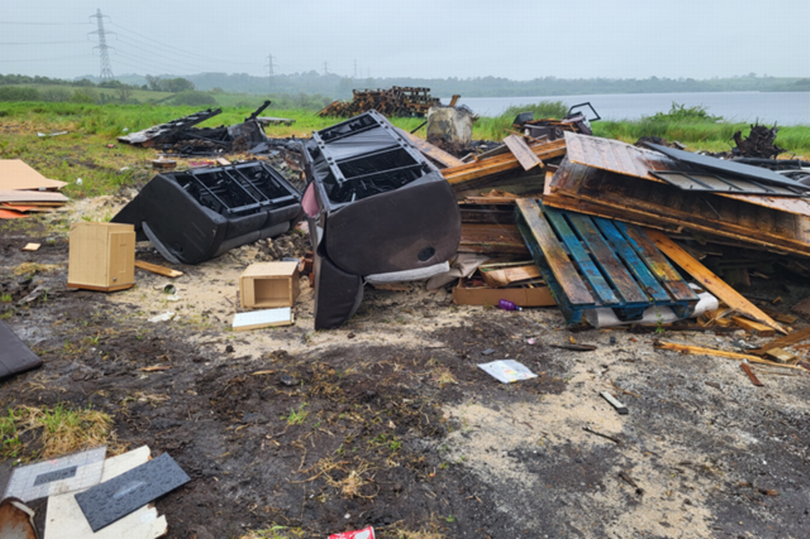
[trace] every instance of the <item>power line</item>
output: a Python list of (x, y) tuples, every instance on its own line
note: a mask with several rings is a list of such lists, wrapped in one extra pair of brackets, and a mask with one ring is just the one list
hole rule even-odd
[[(164, 43), (144, 35), (111, 22), (111, 25), (123, 30), (128, 33), (138, 36), (149, 41), (146, 42), (141, 42), (143, 46), (165, 51), (167, 48), (176, 54), (205, 60), (212, 60), (220, 62), (225, 62), (233, 64), (248, 65), (255, 65), (251, 62), (241, 62), (230, 59), (221, 59), (212, 57), (209, 55), (202, 55), (182, 50), (175, 46)], [(135, 41), (141, 41), (136, 39), (132, 38)]]
[(93, 24), (89, 22), (71, 23), (54, 23), (32, 22), (24, 22), (0, 21), (0, 25), (13, 25), (18, 26), (22, 25), (39, 26), (62, 26), (85, 25)]
[(72, 55), (74, 56), (55, 57), (32, 59), (0, 59), (0, 63), (19, 63), (42, 62), (51, 62), (55, 60), (63, 60), (81, 58), (87, 58), (87, 55)]
[(40, 45), (63, 44), (79, 44), (86, 43), (86, 41), (47, 41), (45, 42), (0, 42), (0, 45), (5, 46), (25, 45), (23, 46), (31, 45)]
[[(128, 41), (127, 39), (119, 38), (120, 42), (129, 45), (139, 52), (150, 56), (149, 62), (153, 56), (163, 58), (170, 61), (167, 63), (186, 68), (191, 67), (202, 71), (206, 71), (209, 69), (198, 65), (191, 64), (186, 61), (155, 52), (143, 50), (136, 44)], [(126, 54), (119, 51), (115, 52), (118, 54)], [(171, 69), (177, 69), (177, 67), (171, 67)], [(153, 63), (159, 64), (162, 62), (154, 62)], [(164, 66), (169, 65), (164, 62)]]

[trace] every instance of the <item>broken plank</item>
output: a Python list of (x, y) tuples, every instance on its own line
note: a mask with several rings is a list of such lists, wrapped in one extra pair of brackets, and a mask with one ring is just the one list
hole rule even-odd
[(756, 377), (747, 361), (748, 360), (744, 360), (740, 365), (743, 370), (748, 376), (753, 385), (761, 387), (763, 386), (762, 382)]
[(660, 341), (656, 341), (653, 346), (658, 349), (674, 351), (695, 355), (706, 355), (726, 358), (741, 361), (746, 360), (751, 363), (756, 363), (769, 365), (778, 367), (803, 370), (801, 368), (791, 365), (787, 365), (765, 360), (758, 356), (727, 351), (691, 345), (686, 345)]
[(781, 348), (799, 343), (810, 338), (810, 326), (801, 330), (790, 333), (763, 345), (759, 348), (751, 351), (751, 353), (758, 356), (763, 355), (768, 351), (777, 348)]
[(773, 336), (775, 333), (774, 329), (764, 324), (750, 320), (741, 316), (734, 316), (730, 318), (735, 324), (749, 332), (765, 337)]
[(781, 348), (774, 348), (767, 351), (765, 355), (771, 358), (780, 363), (787, 363), (791, 362), (796, 359), (795, 355)]
[(464, 162), (434, 145), (402, 129), (398, 129), (400, 135), (404, 137), (424, 155), (439, 164), (444, 168), (461, 166), (465, 164)]
[(516, 225), (512, 224), (487, 224), (463, 223), (461, 229), (461, 235), (458, 252), (477, 253), (528, 254), (524, 241)]
[(542, 161), (533, 153), (523, 138), (514, 135), (510, 135), (504, 138), (504, 142), (526, 172), (527, 171), (538, 166), (542, 168), (544, 165)]
[(517, 267), (504, 268), (485, 271), (481, 271), (485, 282), (491, 287), (495, 288), (507, 286), (512, 283), (541, 277), (540, 269), (534, 264), (530, 264)]
[(728, 285), (707, 268), (660, 231), (646, 228), (647, 235), (660, 250), (694, 278), (701, 284), (729, 306), (737, 311), (782, 333), (788, 333), (785, 329), (775, 321)]
[(154, 264), (143, 261), (138, 261), (137, 259), (134, 263), (135, 267), (154, 273), (171, 278), (175, 278), (185, 274), (181, 271)]
[[(518, 161), (511, 153), (479, 160), (456, 167), (448, 168), (441, 171), (448, 183), (454, 185), (521, 167)], [(542, 160), (564, 155), (566, 150), (564, 140), (559, 140), (543, 144), (539, 144), (531, 147), (532, 153)]]

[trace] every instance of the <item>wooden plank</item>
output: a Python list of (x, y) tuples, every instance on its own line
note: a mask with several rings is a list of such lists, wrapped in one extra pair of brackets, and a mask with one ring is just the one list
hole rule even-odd
[(461, 166), (465, 164), (464, 162), (434, 145), (404, 130), (397, 128), (400, 134), (404, 137), (424, 155), (438, 163), (444, 168)]
[[(452, 185), (463, 183), (476, 179), (514, 169), (520, 168), (519, 161), (509, 152), (508, 154), (500, 155), (455, 167), (445, 169), (441, 171), (446, 180)], [(564, 139), (531, 146), (531, 150), (539, 159), (543, 160), (564, 155), (566, 150)]]
[(769, 365), (777, 367), (804, 370), (800, 367), (782, 364), (766, 360), (754, 355), (744, 354), (690, 345), (686, 345), (666, 342), (662, 341), (656, 341), (653, 346), (659, 349), (675, 351), (695, 355), (706, 355), (726, 358), (739, 361), (746, 360), (752, 363), (756, 363)]
[(518, 161), (524, 170), (528, 171), (535, 167), (540, 166), (541, 168), (544, 166), (542, 162), (531, 150), (523, 138), (513, 135), (508, 135), (503, 141)]
[(135, 260), (134, 266), (141, 269), (171, 278), (175, 278), (180, 276), (184, 274), (182, 271), (176, 270), (155, 264), (143, 261)]
[(647, 228), (646, 233), (659, 249), (706, 288), (733, 309), (782, 333), (787, 333), (779, 324), (742, 296), (661, 232)]
[(754, 321), (753, 321), (741, 316), (734, 316), (730, 318), (735, 324), (749, 332), (765, 337), (773, 336), (775, 333), (774, 329), (764, 324)]
[(633, 277), (627, 270), (603, 237), (590, 217), (580, 214), (572, 214), (567, 214), (571, 223), (576, 228), (577, 232), (592, 253), (603, 273), (608, 279), (625, 302), (630, 303), (648, 303), (648, 295), (642, 291)]
[(781, 348), (774, 348), (767, 351), (765, 355), (775, 360), (780, 363), (785, 363), (792, 362), (797, 359), (795, 355)]
[(462, 223), (460, 240), (458, 252), (489, 253), (520, 254), (528, 254), (524, 240), (515, 224), (492, 224)]
[(781, 348), (799, 343), (808, 339), (810, 339), (810, 327), (809, 327), (793, 332), (772, 341), (761, 346), (757, 349), (749, 351), (751, 353), (759, 356), (763, 355), (768, 351), (777, 348)]
[(546, 262), (557, 280), (565, 291), (567, 299), (573, 306), (595, 305), (595, 301), (585, 284), (579, 276), (574, 264), (569, 260), (564, 250), (556, 238), (549, 225), (543, 217), (539, 206), (536, 201), (529, 199), (519, 199), (517, 203), (522, 215), (531, 231), (534, 239), (541, 248), (545, 256)]
[(529, 264), (516, 267), (512, 267), (485, 271), (481, 271), (481, 274), (488, 285), (495, 288), (508, 286), (509, 284), (530, 279), (536, 279), (541, 277), (540, 269), (534, 264)]
[[(545, 209), (544, 213), (567, 247), (570, 254), (600, 300), (603, 305), (617, 305), (621, 302), (609, 285), (582, 245), (580, 241), (568, 224), (561, 213), (552, 209)], [(541, 243), (541, 247), (545, 251), (545, 246)]]

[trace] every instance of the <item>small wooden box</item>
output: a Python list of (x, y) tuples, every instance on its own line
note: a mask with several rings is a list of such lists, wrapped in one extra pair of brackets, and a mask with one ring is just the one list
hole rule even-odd
[(288, 307), (293, 305), (300, 292), (298, 262), (269, 262), (250, 265), (240, 277), (240, 301), (242, 308), (265, 308)]
[(135, 234), (133, 225), (129, 224), (78, 222), (71, 225), (69, 237), (69, 250), (68, 287), (104, 291), (113, 291), (131, 288), (134, 284)]

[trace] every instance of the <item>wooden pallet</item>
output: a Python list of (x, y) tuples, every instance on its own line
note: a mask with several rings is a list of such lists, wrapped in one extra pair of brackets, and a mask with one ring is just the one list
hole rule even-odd
[(610, 307), (622, 321), (640, 319), (647, 308), (654, 306), (667, 306), (680, 316), (685, 316), (698, 301), (698, 297), (639, 226), (548, 208), (532, 199), (518, 199), (517, 204), (518, 225), (527, 246), (569, 323), (579, 323), (585, 310)]

